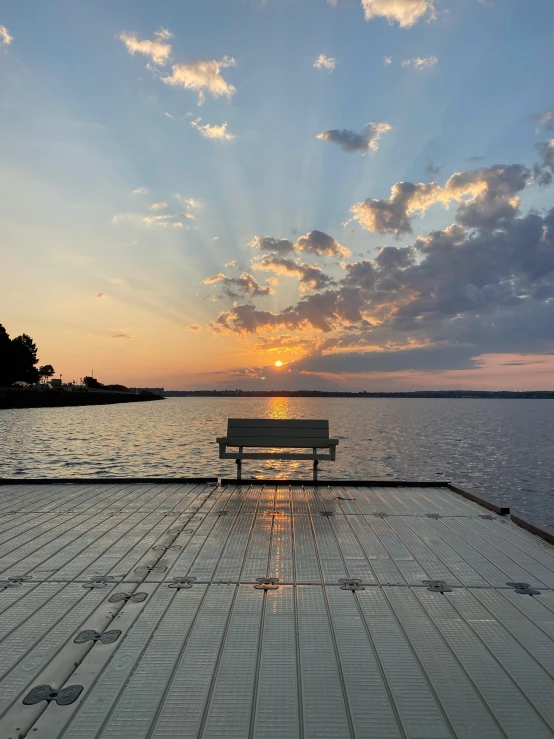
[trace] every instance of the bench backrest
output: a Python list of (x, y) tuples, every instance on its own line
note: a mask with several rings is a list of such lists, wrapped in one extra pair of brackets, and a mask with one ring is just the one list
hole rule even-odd
[[(260, 444), (266, 446), (268, 441), (273, 441), (276, 446), (286, 446), (286, 441), (294, 439), (300, 442), (303, 438), (310, 441), (317, 440), (325, 441), (329, 439), (329, 420), (276, 419), (228, 419), (227, 437), (237, 439), (252, 439), (252, 445)], [(311, 442), (306, 445), (311, 447)]]

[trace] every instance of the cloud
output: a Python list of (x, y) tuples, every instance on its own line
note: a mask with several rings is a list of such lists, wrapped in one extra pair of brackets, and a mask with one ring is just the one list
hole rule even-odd
[(130, 334), (120, 333), (112, 336), (112, 338), (117, 339), (124, 339), (129, 340), (134, 338), (134, 335)]
[(538, 142), (535, 146), (539, 154), (541, 167), (550, 168), (554, 174), (554, 138), (548, 141), (539, 143)]
[(161, 28), (153, 34), (156, 38), (166, 40), (174, 37), (174, 34), (170, 31), (168, 29)]
[(203, 280), (203, 284), (209, 285), (220, 284), (224, 295), (232, 299), (235, 299), (242, 296), (255, 297), (264, 296), (272, 294), (272, 290), (270, 286), (260, 286), (256, 279), (251, 275), (244, 271), (239, 277), (235, 278), (229, 277), (222, 273), (211, 276)]
[(192, 214), (188, 212), (183, 212), (179, 215), (184, 218), (186, 219), (193, 220), (195, 219), (195, 216)]
[(13, 42), (13, 38), (10, 34), (7, 29), (4, 25), (0, 25), (0, 46), (8, 46)]
[(224, 141), (233, 139), (235, 136), (227, 132), (227, 122), (220, 125), (212, 125), (208, 124), (200, 125), (201, 118), (200, 117), (195, 120), (191, 121), (190, 125), (198, 130), (203, 137), (211, 139), (215, 139)]
[(235, 66), (235, 59), (226, 56), (222, 60), (197, 59), (187, 63), (177, 63), (172, 68), (172, 74), (161, 79), (170, 86), (178, 86), (192, 90), (197, 93), (199, 106), (204, 102), (206, 91), (214, 97), (226, 97), (231, 100), (237, 89), (225, 80), (221, 74), (222, 69)]
[(149, 56), (154, 64), (162, 66), (166, 65), (169, 61), (172, 50), (172, 46), (164, 41), (172, 36), (159, 35), (157, 34), (170, 32), (161, 30), (154, 34), (156, 40), (140, 40), (138, 36), (134, 32), (130, 33), (122, 32), (119, 36), (120, 40), (124, 43), (129, 53), (134, 56), (137, 53)]
[(296, 371), (321, 372), (336, 374), (343, 374), (347, 373), (362, 374), (373, 372), (426, 371), (444, 371), (456, 369), (474, 369), (481, 366), (481, 362), (475, 357), (475, 347), (439, 345), (410, 348), (405, 348), (393, 351), (384, 350), (359, 352), (346, 352), (327, 354), (317, 354), (297, 361), (294, 366)]
[(364, 10), (365, 18), (368, 21), (377, 17), (382, 17), (387, 19), (391, 23), (395, 21), (403, 28), (408, 28), (426, 17), (430, 20), (436, 19), (435, 0), (362, 0), (361, 4)]
[(554, 109), (549, 109), (544, 112), (545, 113), (533, 115), (532, 117), (537, 123), (537, 127), (535, 133), (538, 134), (543, 128), (547, 130), (554, 130)]
[(112, 221), (113, 225), (119, 225), (126, 223), (138, 228), (145, 227), (158, 226), (164, 228), (183, 228), (183, 224), (176, 220), (179, 216), (176, 214), (168, 214), (146, 215), (140, 213), (130, 212), (128, 213), (120, 213), (113, 216)]
[(303, 292), (310, 290), (321, 290), (326, 288), (333, 284), (334, 280), (326, 274), (317, 266), (305, 263), (299, 264), (293, 260), (279, 256), (275, 254), (263, 255), (259, 260), (252, 262), (252, 268), (256, 270), (260, 270), (272, 272), (283, 275), (294, 276), (298, 278), (300, 290)]
[(487, 158), (484, 156), (475, 155), (473, 156), (468, 157), (466, 161), (471, 162), (481, 161)]
[(435, 56), (431, 56), (425, 58), (419, 57), (403, 60), (400, 65), (404, 67), (412, 66), (418, 70), (422, 70), (430, 68), (434, 66), (438, 63), (438, 58)]
[(188, 330), (196, 332), (201, 331), (201, 326), (198, 324), (190, 324), (187, 326)]
[(385, 65), (389, 65), (392, 64), (392, 57), (388, 56), (390, 57), (385, 56), (384, 59), (384, 63)]
[(398, 235), (411, 232), (411, 218), (416, 213), (424, 214), (429, 207), (438, 203), (447, 207), (453, 202), (460, 202), (456, 217), (458, 221), (464, 225), (474, 227), (495, 223), (500, 215), (507, 217), (516, 213), (519, 203), (517, 193), (524, 189), (531, 175), (531, 171), (522, 165), (497, 165), (490, 167), (452, 175), (442, 188), (436, 182), (428, 183), (419, 183), (401, 182), (393, 185), (390, 199), (368, 199), (354, 205), (351, 209), (354, 218), (365, 230), (381, 233), (393, 233)]
[(238, 266), (238, 264), (236, 260), (231, 260), (225, 264), (225, 267), (234, 267)]
[(104, 297), (104, 293), (98, 293), (97, 295), (96, 293), (96, 298), (99, 298), (100, 299)]
[(326, 256), (345, 257), (350, 256), (351, 252), (348, 248), (343, 246), (335, 239), (331, 236), (323, 232), (317, 230), (313, 230), (304, 236), (302, 236), (294, 243), (287, 239), (283, 239), (277, 240), (271, 237), (265, 236), (263, 237), (255, 236), (249, 244), (252, 248), (257, 248), (263, 251), (270, 251), (280, 255), (292, 253), (295, 251), (303, 251), (310, 252), (319, 256), (328, 255)]
[(331, 72), (335, 69), (337, 62), (335, 58), (320, 54), (314, 63), (312, 67), (319, 69), (325, 69)]
[(301, 251), (307, 251), (319, 255), (325, 255), (339, 257), (346, 257), (351, 254), (351, 250), (343, 246), (335, 239), (331, 236), (323, 232), (317, 230), (313, 230), (298, 239), (294, 247)]
[(425, 173), (430, 177), (434, 177), (438, 175), (441, 172), (445, 165), (433, 165), (431, 162), (425, 169)]
[(168, 207), (168, 203), (164, 201), (154, 203), (150, 206), (151, 210), (156, 210), (154, 211), (162, 210)]
[(199, 202), (192, 198), (188, 198), (179, 193), (175, 193), (175, 197), (179, 202), (188, 207), (193, 208), (199, 206)]
[(380, 138), (391, 130), (392, 126), (385, 122), (379, 123), (368, 123), (360, 133), (346, 129), (338, 130), (339, 129), (326, 130), (316, 135), (317, 139), (331, 142), (337, 144), (345, 151), (350, 152), (359, 151), (364, 152), (370, 149), (374, 151), (378, 150)]
[(249, 244), (253, 248), (257, 248), (261, 250), (274, 252), (280, 254), (290, 253), (294, 251), (294, 245), (289, 239), (283, 239), (277, 240), (271, 237), (265, 236), (263, 237), (255, 236)]
[(144, 195), (149, 193), (149, 192), (148, 188), (144, 187), (140, 187), (133, 190), (132, 189), (132, 194), (137, 195)]

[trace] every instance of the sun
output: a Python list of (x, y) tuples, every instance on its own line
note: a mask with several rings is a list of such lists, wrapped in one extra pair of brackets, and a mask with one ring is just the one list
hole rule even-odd
[(279, 360), (278, 359), (275, 363), (276, 368), (277, 367), (281, 367), (283, 364), (283, 362)]

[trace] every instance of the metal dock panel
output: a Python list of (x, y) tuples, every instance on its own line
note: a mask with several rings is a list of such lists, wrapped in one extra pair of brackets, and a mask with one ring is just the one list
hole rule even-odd
[(213, 578), (215, 582), (239, 581), (245, 554), (249, 539), (249, 534), (255, 518), (255, 509), (246, 511), (242, 508), (241, 515), (236, 517), (233, 528), (227, 540), (221, 557), (215, 571)]
[[(152, 739), (159, 739), (173, 737), (180, 739), (195, 739), (199, 733), (213, 680), (233, 601), (237, 589), (235, 585), (212, 585), (208, 590), (199, 611), (184, 651), (173, 675), (151, 735)], [(186, 595), (186, 591), (180, 593)]]
[[(257, 577), (266, 577), (268, 574), (271, 535), (273, 524), (273, 517), (264, 514), (267, 512), (259, 508), (251, 530), (244, 561), (241, 577), (242, 581), (249, 582), (254, 582)], [(260, 500), (260, 506), (262, 506), (262, 500)]]
[(484, 736), (488, 739), (505, 737), (503, 733), (484, 703), (479, 693), (437, 629), (427, 615), (410, 589), (387, 588), (383, 590), (393, 611), (412, 647), (458, 739), (473, 739), (478, 736)]
[[(84, 622), (111, 590), (85, 590), (74, 584), (65, 586), (75, 596), (73, 605), (64, 613), (58, 608), (57, 621), (46, 623), (43, 619), (44, 613), (38, 618), (39, 628), (35, 628), (24, 644), (15, 643), (18, 648), (10, 650), (11, 658), (4, 652), (1, 658), (0, 701), (0, 719), (14, 701), (28, 690), (38, 674), (49, 661), (55, 657), (64, 645), (78, 631)], [(48, 588), (43, 583), (34, 590)], [(25, 642), (25, 637), (20, 632), (19, 641)], [(4, 641), (0, 646), (0, 652), (4, 651)]]
[(197, 557), (194, 563), (187, 573), (197, 579), (202, 581), (211, 580), (218, 565), (228, 539), (236, 520), (236, 516), (217, 516), (214, 526), (211, 529), (201, 549), (201, 556)]
[(532, 575), (549, 587), (554, 587), (554, 558), (547, 564), (540, 561), (533, 553), (529, 553), (526, 548), (517, 545), (506, 530), (506, 536), (502, 536), (504, 525), (491, 525), (490, 521), (475, 519), (466, 519), (462, 523), (478, 536), (490, 542), (500, 551), (519, 563)]
[(435, 697), (424, 672), (416, 657), (412, 646), (402, 630), (382, 590), (377, 587), (357, 592), (362, 613), (365, 619), (407, 739), (447, 739), (453, 736), (442, 712), (440, 704)]
[(324, 594), (320, 586), (299, 586), (297, 592), (299, 650), (302, 696), (304, 735), (306, 739), (326, 738), (331, 739), (351, 739), (352, 734), (343, 691), (331, 627), (329, 622)]
[(343, 559), (330, 523), (330, 517), (313, 514), (310, 516), (316, 543), (316, 549), (321, 572), (322, 582), (326, 582), (337, 583), (339, 579), (349, 577), (345, 567)]
[(480, 575), (487, 581), (490, 586), (497, 587), (504, 587), (509, 578), (507, 574), (493, 564), (459, 535), (448, 527), (447, 519), (433, 520), (435, 519), (425, 519), (425, 525), (439, 536), (456, 552)]
[(539, 623), (535, 623), (530, 613), (538, 616), (537, 611), (546, 611), (540, 604), (540, 599), (531, 597), (523, 598), (514, 591), (505, 591), (510, 592), (532, 606), (530, 610), (524, 605), (522, 610), (517, 608), (517, 603), (511, 603), (505, 596), (505, 592), (488, 590), (472, 590), (471, 592), (511, 635), (549, 672), (550, 676), (554, 678), (554, 630), (547, 627), (554, 626), (554, 620), (542, 623), (539, 615)]
[(292, 520), (294, 539), (296, 581), (305, 583), (316, 582), (321, 582), (321, 571), (319, 565), (315, 540), (311, 523), (311, 519), (309, 515), (300, 514), (292, 516)]
[(350, 577), (360, 579), (365, 583), (378, 583), (373, 569), (364, 552), (353, 529), (347, 517), (342, 515), (329, 518), (330, 523), (349, 575)]
[[(296, 625), (295, 590), (289, 586), (283, 586), (275, 591), (268, 590), (265, 594), (264, 618), (259, 661), (253, 734), (253, 739), (299, 739), (300, 713), (298, 674), (298, 660), (296, 647), (297, 631)], [(245, 731), (243, 737), (249, 736)]]
[(253, 712), (253, 703), (256, 684), (259, 643), (263, 643), (264, 635), (260, 631), (265, 593), (247, 585), (238, 587), (231, 615), (209, 704), (206, 721), (202, 735), (203, 739), (215, 739), (223, 737), (242, 739), (248, 736)]
[[(230, 484), (107, 481), (98, 484), (0, 485), (0, 500), (7, 514), (0, 522), (0, 736), (45, 739), (215, 739), (229, 736), (238, 739), (501, 739), (540, 739), (554, 736), (554, 548), (531, 533), (440, 485), (417, 486), (389, 483), (364, 485)], [(55, 691), (76, 684), (83, 688), (76, 701), (59, 706), (54, 698), (26, 706), (22, 700), (43, 683)], [(506, 583), (527, 582), (541, 593), (531, 596)], [(121, 630), (114, 641), (103, 643), (100, 636), (111, 630)], [(93, 634), (85, 643), (73, 642), (83, 630)], [(109, 599), (114, 592), (123, 593), (113, 605)], [(276, 576), (278, 583), (255, 581)], [(132, 593), (145, 595), (134, 603)]]
[(391, 527), (386, 519), (381, 519), (377, 517), (366, 517), (369, 523), (390, 555), (391, 559), (401, 573), (405, 581), (409, 584), (419, 584), (426, 579), (431, 579), (429, 574), (415, 558), (408, 548)]
[(430, 549), (412, 529), (402, 517), (390, 517), (386, 522), (394, 532), (405, 544), (421, 567), (427, 574), (428, 578), (432, 580), (444, 580), (452, 584), (460, 584), (459, 580), (453, 573), (452, 569), (434, 552)]
[(359, 540), (362, 547), (374, 571), (380, 584), (386, 583), (405, 584), (405, 580), (397, 566), (392, 560), (387, 550), (379, 538), (375, 530), (368, 525), (368, 519), (364, 516), (348, 516), (348, 519)]
[(441, 538), (429, 523), (429, 519), (412, 516), (413, 517), (402, 517), (403, 520), (427, 546), (431, 551), (435, 553), (461, 583), (466, 586), (485, 586), (490, 583), (472, 566), (449, 544)]
[(360, 738), (373, 737), (377, 739), (400, 739), (403, 735), (398, 722), (392, 699), (371, 639), (371, 632), (367, 627), (362, 617), (355, 593), (328, 586), (326, 590), (330, 609), (331, 620), (337, 643), (341, 667), (353, 724), (355, 736)]
[[(87, 578), (94, 574), (107, 574), (114, 564), (119, 563), (126, 553), (139, 542), (155, 527), (160, 525), (160, 518), (148, 521), (146, 514), (123, 514), (118, 516), (111, 516), (91, 530), (66, 546), (46, 560), (38, 565), (33, 574), (48, 573), (57, 578), (71, 579), (80, 576)], [(122, 574), (126, 573), (127, 569), (122, 569)]]
[[(63, 735), (64, 739), (95, 739), (99, 737), (122, 693), (125, 686), (129, 686), (131, 677), (138, 665), (142, 654), (157, 630), (161, 627), (163, 635), (163, 617), (176, 592), (167, 588), (158, 587), (157, 591), (146, 604), (139, 617), (130, 630), (122, 636), (117, 651), (105, 669), (98, 675), (95, 683), (83, 698), (78, 711), (73, 717)], [(191, 598), (193, 602), (202, 595), (204, 588), (199, 586), (197, 593)], [(131, 729), (137, 734), (143, 730), (138, 721)], [(127, 736), (130, 734), (132, 717), (128, 715)], [(166, 641), (165, 649), (173, 652), (173, 659), (176, 659), (173, 648)], [(179, 634), (183, 633), (185, 626), (184, 619)], [(150, 686), (155, 690), (157, 686)]]
[(308, 503), (309, 495), (308, 491), (303, 486), (295, 486), (291, 491), (291, 507), (293, 515), (300, 514), (309, 514), (309, 507)]
[[(102, 685), (103, 679), (97, 681), (90, 694), (91, 707), (96, 704), (104, 723), (97, 736), (106, 738), (137, 739), (147, 736), (152, 727), (161, 701), (169, 688), (176, 666), (185, 646), (207, 587), (199, 585), (189, 590), (172, 590), (160, 585), (149, 604), (144, 610), (130, 634), (137, 628), (142, 628), (147, 632), (153, 608), (160, 613), (159, 622), (143, 652), (138, 654), (133, 661), (133, 668), (122, 692), (113, 696), (107, 696), (107, 707), (99, 706), (99, 699), (103, 696)], [(106, 668), (106, 673), (113, 674), (126, 650), (126, 642), (123, 642)], [(74, 736), (80, 736), (73, 725)], [(143, 627), (143, 617), (146, 621)]]
[(499, 662), (532, 704), (550, 726), (554, 725), (554, 705), (551, 681), (552, 677), (502, 625), (469, 591), (465, 590), (457, 590), (450, 595), (449, 600)]
[(510, 739), (532, 738), (541, 739), (552, 738), (552, 734), (508, 673), (450, 602), (450, 594), (430, 593), (424, 589), (415, 589), (414, 592), (479, 691), (499, 724)]
[(273, 578), (278, 578), (282, 581), (291, 582), (294, 580), (293, 552), (292, 545), (292, 515), (278, 515), (273, 517), (273, 525), (271, 539), (271, 548), (268, 575)]
[(446, 526), (457, 533), (471, 545), (478, 552), (505, 573), (508, 581), (521, 581), (544, 586), (545, 584), (526, 568), (525, 564), (520, 564), (518, 558), (514, 559), (507, 554), (503, 546), (500, 547), (496, 546), (498, 540), (490, 534), (486, 539), (473, 532), (466, 524), (467, 519), (453, 518), (449, 518), (446, 522)]
[(202, 519), (197, 514), (191, 520), (184, 533), (191, 529), (189, 542), (179, 554), (177, 559), (171, 568), (167, 572), (166, 579), (170, 579), (175, 576), (184, 576), (188, 574), (190, 569), (198, 557), (212, 529), (220, 519), (216, 516), (209, 515)]
[(355, 512), (365, 514), (373, 514), (379, 510), (369, 495), (366, 488), (356, 487), (350, 488), (345, 488), (348, 492), (347, 497), (355, 499), (355, 504), (359, 510)]

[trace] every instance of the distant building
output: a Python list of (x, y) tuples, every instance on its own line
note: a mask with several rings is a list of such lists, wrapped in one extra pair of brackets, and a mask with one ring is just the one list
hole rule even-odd
[(49, 383), (52, 388), (56, 388), (58, 389), (62, 387), (62, 382), (61, 378), (52, 378)]
[(164, 393), (164, 388), (148, 388), (144, 387), (146, 388), (129, 388), (130, 391), (136, 394), (143, 393), (151, 393), (157, 395), (163, 395)]

